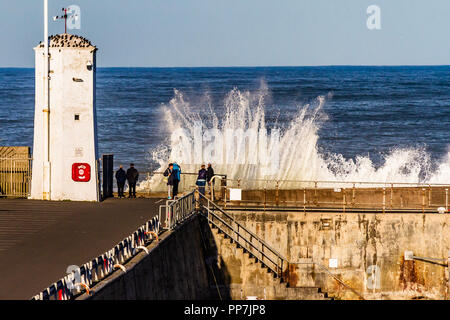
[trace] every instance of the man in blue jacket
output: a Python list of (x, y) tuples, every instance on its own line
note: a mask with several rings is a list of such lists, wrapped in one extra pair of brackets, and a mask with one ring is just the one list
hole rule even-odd
[(175, 198), (177, 196), (178, 192), (178, 187), (181, 177), (181, 168), (178, 164), (174, 162), (173, 165), (173, 173), (172, 171), (173, 179), (173, 198)]

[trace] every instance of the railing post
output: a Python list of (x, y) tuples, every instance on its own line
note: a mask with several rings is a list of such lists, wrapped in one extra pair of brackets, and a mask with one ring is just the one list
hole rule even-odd
[(304, 213), (306, 213), (306, 187), (304, 188), (303, 201), (303, 205)]
[(194, 199), (196, 200), (195, 203), (195, 209), (198, 210), (200, 209), (200, 203), (201, 199), (200, 197), (198, 188), (196, 188), (194, 192)]
[(448, 204), (449, 204), (448, 201), (448, 188), (445, 189), (446, 197), (445, 196), (446, 200), (445, 202), (447, 203), (445, 205), (446, 211), (449, 211)]
[(318, 205), (318, 199), (317, 188), (317, 184), (318, 184), (316, 180), (314, 183), (315, 187), (314, 185), (314, 203), (317, 207)]
[(428, 200), (428, 207), (431, 207), (431, 193), (432, 195), (431, 185), (429, 185)]
[(424, 213), (425, 205), (425, 188), (422, 188), (422, 213)]
[(225, 199), (224, 201), (226, 201), (226, 195), (227, 181), (227, 176), (224, 176), (224, 178), (220, 180), (221, 185), (219, 186), (221, 187), (222, 199)]
[(386, 189), (387, 188), (383, 187), (383, 214), (385, 213), (386, 207)]
[(170, 230), (172, 229), (173, 219), (174, 218), (173, 215), (173, 206), (169, 205), (168, 205), (166, 209), (168, 219), (169, 229)]
[(342, 189), (343, 195), (343, 213), (345, 213), (346, 207), (346, 189), (344, 188)]
[(356, 190), (355, 187), (355, 183), (353, 183), (352, 196), (352, 205), (354, 208), (355, 204), (355, 194)]
[(276, 184), (276, 193), (275, 198), (276, 204), (278, 207), (279, 203), (279, 182), (277, 179)]
[(393, 207), (393, 184), (391, 184), (390, 200), (390, 206), (392, 210)]
[(266, 184), (264, 187), (264, 211), (266, 209), (266, 205), (267, 195)]

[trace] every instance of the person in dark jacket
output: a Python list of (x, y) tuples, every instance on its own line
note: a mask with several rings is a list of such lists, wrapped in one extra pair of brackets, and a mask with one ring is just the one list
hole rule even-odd
[(125, 170), (124, 170), (122, 165), (120, 165), (120, 168), (116, 171), (115, 176), (117, 182), (118, 192), (118, 197), (120, 198), (125, 197), (124, 194), (124, 188), (127, 176)]
[(129, 198), (136, 198), (136, 184), (138, 181), (139, 174), (137, 169), (134, 168), (134, 164), (132, 163), (131, 162), (130, 167), (127, 171), (126, 175), (128, 183), (129, 189)]
[(198, 177), (196, 183), (196, 184), (199, 188), (199, 192), (203, 195), (205, 195), (205, 187), (206, 183), (207, 171), (205, 168), (205, 164), (201, 165), (201, 168), (198, 173)]
[(175, 161), (173, 164), (173, 198), (175, 198), (177, 196), (178, 192), (178, 186), (181, 179), (181, 168)]
[(212, 194), (214, 187), (214, 181), (211, 181), (214, 175), (214, 171), (212, 167), (211, 163), (208, 163), (208, 166), (206, 176), (206, 180), (208, 184), (210, 194), (212, 195)]
[(164, 177), (167, 177), (168, 195), (168, 199), (172, 199), (173, 187), (173, 177), (174, 179), (173, 172), (173, 165), (174, 164), (170, 163), (164, 173), (163, 172)]

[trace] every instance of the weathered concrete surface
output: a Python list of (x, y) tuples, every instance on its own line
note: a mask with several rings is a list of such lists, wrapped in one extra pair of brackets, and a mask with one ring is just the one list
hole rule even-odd
[[(278, 190), (271, 189), (265, 190), (242, 190), (242, 201), (238, 202), (234, 200), (233, 205), (262, 204), (285, 206), (310, 206), (331, 207), (364, 208), (377, 208), (382, 209), (384, 204), (386, 209), (432, 209), (449, 206), (450, 196), (449, 192), (450, 186), (434, 187), (396, 187), (392, 188), (388, 187), (384, 188), (353, 188), (350, 184), (347, 188), (340, 188), (336, 190), (332, 188), (324, 189), (321, 188), (317, 189), (312, 188), (287, 190), (282, 189)], [(445, 196), (449, 193), (449, 197)]]
[(80, 265), (99, 255), (112, 247), (158, 213), (158, 199), (116, 199), (110, 198), (101, 203), (89, 202), (59, 202), (39, 201), (20, 199), (0, 199), (0, 272), (3, 276), (0, 281), (0, 299), (28, 299), (52, 283), (66, 275), (66, 270), (69, 265)]
[(302, 287), (289, 287), (278, 278), (274, 277), (273, 273), (269, 272), (267, 268), (250, 256), (223, 234), (216, 229), (209, 229), (209, 225), (205, 225), (203, 233), (209, 234), (210, 241), (207, 259), (212, 265), (217, 275), (217, 280), (222, 292), (226, 292), (231, 299), (245, 299), (250, 296), (265, 300), (322, 300), (327, 299), (327, 295), (321, 292), (320, 288), (314, 286)]
[(116, 272), (110, 277), (93, 287), (94, 294), (90, 296), (84, 294), (78, 299), (107, 300), (133, 300), (154, 299), (158, 300), (201, 299), (218, 299), (217, 290), (211, 284), (211, 278), (205, 262), (204, 247), (198, 216), (194, 216), (173, 232), (167, 232), (160, 238), (160, 242), (149, 246), (149, 254), (141, 253), (125, 265), (127, 272)]
[[(238, 221), (255, 233), (293, 262), (315, 261), (329, 268), (329, 259), (338, 259), (337, 269), (330, 268), (331, 272), (369, 299), (409, 299), (418, 298), (445, 299), (448, 295), (448, 276), (447, 263), (431, 263), (419, 261), (404, 261), (404, 251), (411, 250), (416, 256), (440, 258), (447, 258), (450, 247), (450, 216), (446, 214), (366, 214), (259, 212), (235, 212), (234, 216)], [(319, 268), (312, 265), (302, 265), (292, 270), (292, 286), (319, 286), (331, 296), (342, 299), (356, 299), (356, 295), (345, 288)], [(238, 252), (227, 244), (221, 243), (219, 251), (230, 274), (231, 283), (243, 283), (256, 279), (260, 285), (269, 285), (259, 270), (244, 264)], [(370, 288), (371, 266), (378, 268), (380, 277), (379, 289)]]
[(152, 243), (148, 248), (150, 254), (141, 253), (125, 265), (127, 272), (118, 271), (109, 277), (91, 288), (94, 292), (91, 296), (84, 294), (77, 299), (105, 300), (146, 299), (168, 299), (172, 300), (183, 299), (193, 300), (198, 299), (244, 299), (249, 296), (255, 296), (261, 299), (301, 299), (322, 300), (328, 298), (316, 287), (289, 288), (246, 254), (218, 233), (216, 229), (211, 229), (203, 217), (193, 216), (190, 220), (174, 231), (163, 234), (159, 243)]

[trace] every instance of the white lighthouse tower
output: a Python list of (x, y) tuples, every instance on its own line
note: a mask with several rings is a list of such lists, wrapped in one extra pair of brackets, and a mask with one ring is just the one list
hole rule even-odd
[(98, 157), (97, 142), (96, 109), (96, 47), (82, 37), (64, 33), (49, 38), (48, 82), (46, 76), (47, 63), (45, 63), (46, 49), (41, 42), (35, 49), (35, 110), (33, 160), (31, 194), (31, 199), (54, 200), (99, 201), (99, 192), (97, 162)]

